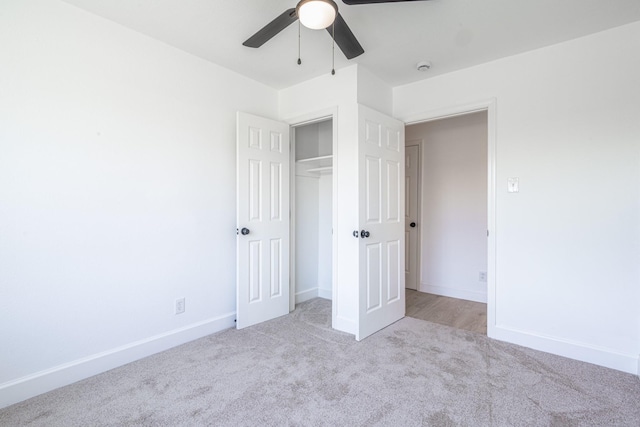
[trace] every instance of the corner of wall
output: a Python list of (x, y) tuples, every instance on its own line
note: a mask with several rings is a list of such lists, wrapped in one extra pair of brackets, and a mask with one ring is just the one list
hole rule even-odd
[(0, 409), (53, 390), (79, 381), (152, 355), (203, 337), (235, 326), (235, 312), (233, 312), (139, 341), (80, 359), (20, 378), (0, 385)]
[(393, 91), (392, 87), (369, 70), (358, 64), (357, 73), (357, 102), (387, 115), (392, 116), (393, 110)]

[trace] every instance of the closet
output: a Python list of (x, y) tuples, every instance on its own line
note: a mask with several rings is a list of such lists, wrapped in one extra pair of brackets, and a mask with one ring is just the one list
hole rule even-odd
[(295, 190), (292, 202), (292, 249), (295, 304), (316, 297), (331, 299), (332, 294), (333, 261), (332, 224), (333, 212), (332, 208), (333, 192), (333, 128), (332, 119), (306, 124), (293, 128), (292, 156), (295, 160), (292, 183)]
[(236, 316), (239, 329), (282, 316), (295, 309), (295, 303), (318, 297), (332, 300), (332, 328), (352, 334), (360, 340), (402, 318), (405, 310), (404, 279), (404, 124), (361, 104), (343, 110), (345, 119), (337, 130), (337, 109), (327, 110), (325, 119), (288, 124), (242, 112), (237, 113), (237, 303)]

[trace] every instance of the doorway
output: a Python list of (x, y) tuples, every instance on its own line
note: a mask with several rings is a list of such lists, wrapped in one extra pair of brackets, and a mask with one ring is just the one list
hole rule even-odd
[(292, 238), (291, 251), (291, 290), (290, 311), (294, 309), (296, 304), (318, 297), (331, 300), (333, 288), (333, 198), (334, 191), (333, 156), (333, 119), (329, 117), (299, 124), (292, 126), (291, 158), (293, 158), (291, 174), (291, 234)]
[[(407, 229), (407, 310), (406, 315), (480, 333), (487, 333), (488, 257), (489, 173), (488, 114), (486, 110), (412, 124), (406, 127), (407, 183)], [(412, 181), (418, 179), (418, 189), (412, 191)], [(417, 172), (410, 168), (411, 162), (418, 166)]]

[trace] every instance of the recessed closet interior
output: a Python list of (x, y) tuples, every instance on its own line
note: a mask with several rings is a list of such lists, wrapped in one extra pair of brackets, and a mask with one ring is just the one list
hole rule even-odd
[(333, 199), (333, 128), (332, 119), (297, 126), (293, 128), (293, 142), (292, 147), (295, 166), (292, 183), (295, 190), (292, 202), (292, 234), (293, 271), (295, 304), (316, 297), (332, 299), (333, 257), (332, 229), (333, 213), (332, 205)]

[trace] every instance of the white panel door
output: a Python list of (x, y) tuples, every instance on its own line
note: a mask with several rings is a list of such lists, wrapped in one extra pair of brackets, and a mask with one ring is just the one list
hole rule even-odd
[(289, 309), (289, 125), (238, 111), (237, 118), (237, 328), (242, 328), (287, 314)]
[(419, 252), (419, 232), (418, 223), (419, 211), (418, 207), (419, 201), (418, 187), (419, 175), (419, 162), (420, 156), (419, 145), (407, 145), (405, 148), (405, 258), (405, 285), (407, 289), (418, 290)]
[(363, 106), (359, 106), (359, 214), (360, 234), (359, 257), (359, 315), (356, 339), (360, 340), (404, 317), (405, 311), (405, 237), (404, 222), (405, 218), (404, 189), (405, 185), (404, 154), (404, 124), (394, 119)]

